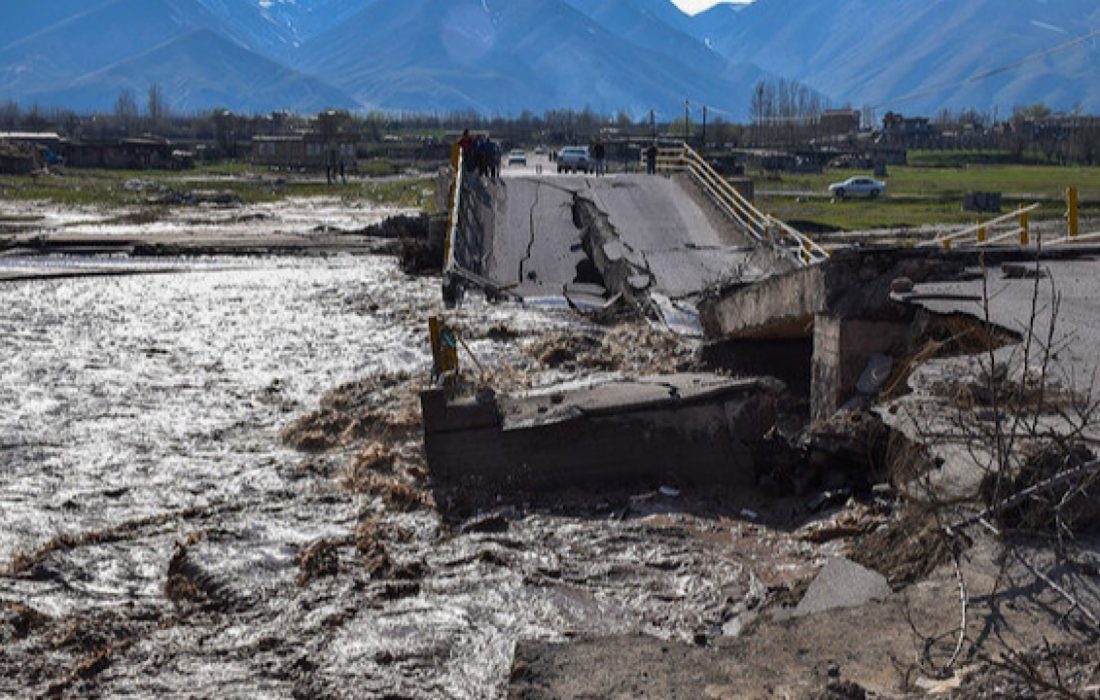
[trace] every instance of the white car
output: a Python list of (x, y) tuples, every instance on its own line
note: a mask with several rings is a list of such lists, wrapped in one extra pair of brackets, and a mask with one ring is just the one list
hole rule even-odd
[(527, 156), (524, 150), (519, 149), (515, 149), (509, 152), (507, 162), (508, 166), (517, 165), (527, 166)]
[(886, 188), (886, 183), (867, 177), (856, 176), (842, 182), (830, 184), (827, 189), (837, 198), (844, 199), (849, 196), (865, 196), (873, 199), (883, 194)]

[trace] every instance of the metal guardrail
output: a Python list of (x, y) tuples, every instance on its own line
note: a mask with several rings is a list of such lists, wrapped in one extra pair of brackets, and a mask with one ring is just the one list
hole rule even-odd
[[(1020, 246), (1028, 246), (1031, 242), (1030, 213), (1040, 208), (1040, 204), (1032, 204), (1009, 213), (950, 234), (917, 244), (915, 247), (941, 247), (946, 249), (971, 246), (982, 247), (1018, 238)], [(1007, 231), (1001, 229), (1006, 225), (1010, 227)]]
[(513, 291), (488, 278), (464, 268), (455, 259), (454, 247), (459, 234), (462, 211), (462, 198), (465, 180), (465, 163), (463, 153), (459, 150), (451, 157), (455, 173), (451, 186), (449, 218), (444, 244), (443, 276), (443, 294), (445, 300), (456, 300), (461, 293), (456, 280), (462, 280), (488, 291), (501, 295), (518, 297)]
[(756, 242), (770, 247), (783, 257), (802, 267), (818, 264), (829, 259), (829, 252), (806, 235), (779, 219), (761, 211), (713, 168), (705, 159), (685, 143), (679, 149), (663, 149), (658, 155), (658, 167), (668, 170), (687, 171), (719, 208), (736, 223), (741, 230)]
[[(663, 148), (658, 151), (657, 167), (664, 172), (688, 171), (723, 212), (735, 220), (743, 231), (758, 242), (769, 244), (783, 255), (802, 266), (814, 265), (828, 259), (830, 253), (804, 234), (782, 221), (757, 209), (688, 145), (677, 148)], [(1012, 242), (1025, 248), (1039, 240), (1032, 233), (1029, 215), (1040, 208), (1040, 204), (1032, 204), (996, 218), (932, 240), (918, 243), (912, 247), (981, 247)], [(1066, 191), (1066, 216), (1068, 235), (1043, 244), (1049, 246), (1100, 241), (1100, 232), (1079, 235), (1079, 200), (1077, 188), (1069, 187)]]
[(444, 244), (444, 254), (443, 273), (445, 286), (447, 285), (449, 277), (453, 275), (456, 268), (454, 257), (454, 242), (456, 238), (459, 224), (464, 177), (464, 157), (461, 149), (456, 149), (458, 154), (451, 159), (455, 172), (451, 186), (449, 219)]

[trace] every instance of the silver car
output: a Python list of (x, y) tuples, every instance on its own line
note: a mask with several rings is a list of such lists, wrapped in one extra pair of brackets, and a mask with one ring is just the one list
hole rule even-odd
[(593, 167), (589, 155), (588, 149), (584, 147), (564, 147), (559, 153), (557, 159), (557, 170), (559, 173), (566, 172), (580, 172), (589, 173)]
[(837, 198), (844, 199), (849, 196), (864, 196), (873, 199), (883, 194), (886, 188), (886, 183), (867, 177), (856, 176), (841, 182), (830, 184), (827, 189)]

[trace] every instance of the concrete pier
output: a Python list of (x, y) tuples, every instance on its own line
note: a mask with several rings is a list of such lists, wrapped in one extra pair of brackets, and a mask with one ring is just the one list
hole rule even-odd
[(651, 481), (660, 484), (696, 485), (717, 483), (750, 485), (755, 482), (755, 451), (774, 422), (779, 383), (765, 380), (736, 380), (705, 374), (683, 374), (599, 383), (578, 387), (547, 390), (517, 397), (450, 400), (442, 388), (422, 393), (426, 450), (434, 482), (476, 499), (524, 492)]

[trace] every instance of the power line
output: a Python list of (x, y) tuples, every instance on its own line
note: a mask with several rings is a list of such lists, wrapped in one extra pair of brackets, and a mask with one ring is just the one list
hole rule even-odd
[(1087, 34), (1045, 51), (1027, 57), (1017, 62), (993, 69), (958, 82), (931, 88), (897, 98), (872, 107), (876, 110), (911, 101), (934, 94), (976, 83), (987, 79), (1016, 69), (1076, 46), (1100, 35), (1100, 30), (1095, 30)]

